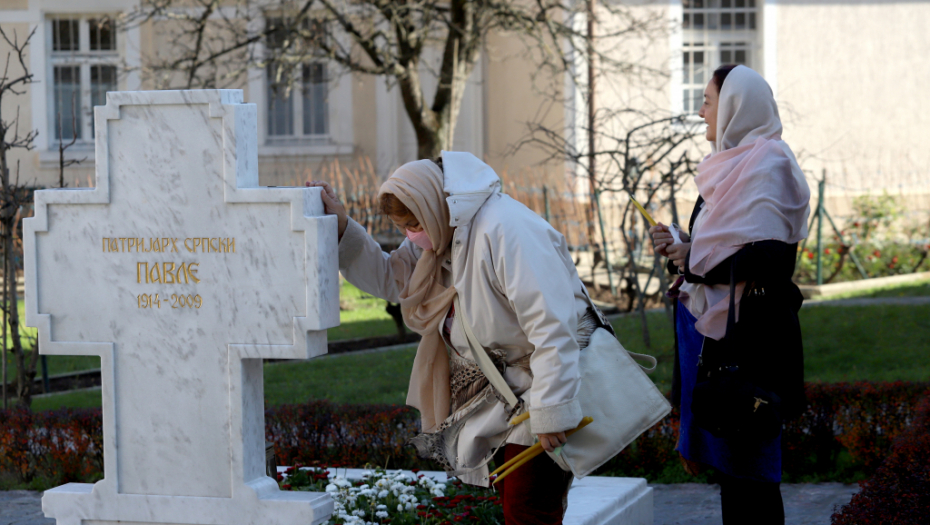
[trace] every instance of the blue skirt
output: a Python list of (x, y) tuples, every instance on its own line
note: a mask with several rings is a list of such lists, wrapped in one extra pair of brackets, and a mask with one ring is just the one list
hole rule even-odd
[(680, 438), (677, 450), (687, 459), (710, 466), (730, 476), (768, 482), (781, 482), (781, 453), (780, 436), (765, 442), (725, 439), (717, 438), (705, 430), (694, 425), (691, 407), (693, 390), (697, 380), (698, 360), (703, 348), (704, 338), (695, 328), (695, 318), (679, 300), (677, 304), (676, 326), (681, 376)]

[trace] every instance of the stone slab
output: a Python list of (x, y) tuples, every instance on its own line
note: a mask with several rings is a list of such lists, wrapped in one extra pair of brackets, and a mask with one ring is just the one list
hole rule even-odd
[[(653, 521), (653, 490), (646, 484), (646, 479), (590, 476), (580, 480), (574, 480), (568, 494), (568, 509), (563, 521), (563, 525), (651, 525)], [(343, 469), (327, 469), (333, 474), (342, 476), (348, 479), (361, 479), (369, 471), (362, 469)], [(409, 471), (403, 471), (411, 480), (416, 479), (418, 475), (425, 475), (441, 482), (447, 481), (448, 477), (445, 472), (433, 471), (422, 471), (416, 474)], [(278, 467), (278, 473), (285, 473), (288, 467)]]

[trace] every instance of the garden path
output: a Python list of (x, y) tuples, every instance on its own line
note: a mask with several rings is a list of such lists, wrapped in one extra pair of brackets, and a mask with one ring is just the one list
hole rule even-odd
[(841, 299), (805, 300), (802, 306), (808, 307), (817, 306), (845, 306), (843, 307), (856, 306), (891, 305), (919, 305), (930, 304), (930, 296), (917, 296), (913, 297), (871, 297)]
[[(687, 484), (672, 484), (650, 485), (654, 490), (654, 525), (720, 525), (721, 519), (719, 485), (689, 483)], [(847, 504), (858, 490), (858, 485), (846, 485), (838, 483), (820, 483), (816, 484), (783, 484), (781, 488), (786, 514), (786, 525), (829, 525), (834, 506)]]
[[(654, 485), (654, 525), (717, 525), (721, 523), (718, 485), (701, 484), (670, 484), (666, 485)], [(845, 485), (837, 483), (817, 484), (783, 484), (782, 490), (786, 511), (786, 525), (828, 525), (835, 505), (845, 505), (859, 488), (855, 485)], [(25, 491), (0, 491), (0, 525), (54, 525), (54, 520), (44, 518), (41, 509), (41, 492)]]

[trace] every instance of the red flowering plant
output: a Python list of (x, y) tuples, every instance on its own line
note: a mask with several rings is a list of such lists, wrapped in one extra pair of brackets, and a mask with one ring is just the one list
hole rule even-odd
[(279, 482), (283, 490), (326, 492), (333, 496), (336, 505), (329, 524), (372, 524), (389, 523), (393, 525), (442, 525), (462, 522), (488, 525), (504, 523), (501, 502), (494, 490), (466, 485), (455, 479), (445, 482), (440, 482), (421, 474), (415, 478), (401, 471), (389, 472), (382, 469), (367, 471), (360, 480), (352, 480), (323, 469), (307, 467), (288, 470), (288, 474)]
[(888, 525), (925, 523), (930, 515), (930, 451), (930, 396), (921, 401), (914, 423), (895, 442), (891, 453), (872, 478), (860, 484), (861, 489), (849, 503), (833, 514), (831, 524), (836, 525)]
[[(862, 383), (806, 384), (809, 406), (801, 417), (785, 425), (782, 436), (784, 479), (794, 481), (857, 481), (869, 477), (882, 462), (895, 439), (914, 421), (917, 402), (930, 391), (928, 383)], [(266, 440), (274, 443), (278, 465), (358, 467), (366, 464), (392, 468), (440, 470), (438, 466), (417, 458), (414, 449), (404, 444), (419, 431), (418, 413), (412, 408), (387, 405), (339, 405), (324, 401), (314, 401), (301, 405), (278, 406), (265, 410)], [(103, 476), (102, 423), (99, 409), (34, 412), (19, 410), (0, 411), (0, 479), (42, 490), (70, 481), (93, 482)], [(677, 411), (641, 435), (636, 441), (598, 470), (598, 474), (644, 477), (653, 482), (695, 481), (681, 469), (675, 449), (679, 420)], [(321, 478), (306, 481), (323, 482)]]
[(0, 411), (0, 472), (32, 489), (45, 489), (69, 482), (94, 482), (102, 477), (103, 463), (102, 420), (100, 410), (64, 410), (44, 412), (33, 412), (23, 409)]

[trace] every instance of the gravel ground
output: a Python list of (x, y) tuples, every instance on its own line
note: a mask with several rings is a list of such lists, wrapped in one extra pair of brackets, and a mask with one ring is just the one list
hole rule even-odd
[[(655, 525), (717, 525), (721, 523), (720, 512), (719, 487), (715, 485), (695, 484), (674, 484), (670, 485), (654, 485)], [(786, 525), (829, 525), (834, 506), (846, 504), (858, 489), (857, 485), (845, 485), (837, 483), (818, 484), (791, 484), (781, 485), (786, 509)], [(0, 525), (54, 525), (54, 520), (44, 518), (41, 509), (41, 493), (28, 491), (0, 491)]]

